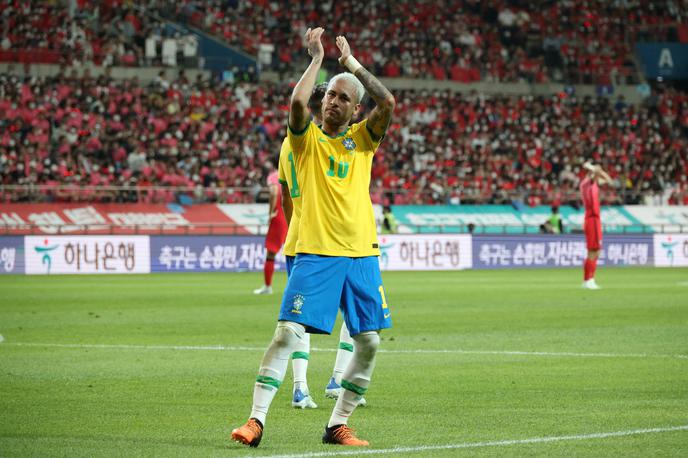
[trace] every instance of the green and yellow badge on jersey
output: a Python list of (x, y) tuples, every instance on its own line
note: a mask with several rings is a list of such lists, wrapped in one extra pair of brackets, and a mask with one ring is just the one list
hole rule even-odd
[(356, 149), (356, 144), (354, 140), (350, 137), (346, 137), (342, 142), (342, 143), (346, 150), (352, 152)]

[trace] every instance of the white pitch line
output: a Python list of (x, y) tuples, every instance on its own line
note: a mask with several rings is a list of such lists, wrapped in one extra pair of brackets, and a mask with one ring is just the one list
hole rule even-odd
[[(688, 355), (679, 354), (617, 353), (553, 352), (519, 351), (445, 349), (435, 350), (418, 349), (414, 350), (400, 350), (380, 349), (377, 353), (388, 354), (458, 354), (491, 355), (522, 356), (565, 357), (620, 358), (657, 358), (688, 359)], [(141, 350), (167, 350), (200, 351), (265, 351), (265, 347), (232, 346), (218, 345), (210, 346), (196, 345), (146, 345), (124, 344), (73, 344), (18, 342), (6, 342), (4, 345), (32, 347), (74, 348)], [(324, 348), (312, 347), (310, 351), (325, 352), (336, 352), (337, 348)]]
[(676, 354), (658, 354), (636, 353), (627, 354), (615, 353), (594, 353), (572, 352), (549, 352), (527, 351), (488, 350), (463, 350), (459, 349), (453, 350), (390, 350), (380, 349), (377, 353), (388, 353), (411, 354), (415, 353), (434, 354), (448, 353), (461, 354), (498, 355), (535, 356), (572, 357), (590, 357), (613, 358), (669, 358), (688, 359), (688, 355)]
[(479, 442), (439, 445), (431, 446), (399, 447), (384, 449), (380, 449), (333, 452), (315, 452), (299, 454), (265, 455), (261, 458), (307, 458), (354, 455), (378, 455), (446, 450), (508, 446), (515, 445), (534, 444), (567, 441), (598, 439), (627, 436), (688, 430), (688, 425), (664, 427), (600, 433), (560, 436), (540, 437), (525, 439)]
[(4, 337), (0, 334), (0, 342), (1, 344), (4, 340)]

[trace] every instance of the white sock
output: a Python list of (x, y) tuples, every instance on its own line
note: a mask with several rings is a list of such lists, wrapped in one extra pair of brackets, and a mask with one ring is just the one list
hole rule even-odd
[(353, 355), (354, 347), (354, 342), (350, 335), (345, 322), (342, 325), (340, 332), (340, 340), (332, 376), (337, 384), (341, 385), (342, 375), (349, 364)]
[(342, 381), (342, 387), (344, 388), (338, 398), (328, 423), (328, 427), (341, 424), (347, 424), (349, 418), (357, 406), (360, 399), (367, 391), (375, 365), (375, 358), (380, 339), (379, 334), (375, 331), (359, 333), (354, 337), (355, 347), (354, 353), (351, 362), (345, 371)]
[(249, 417), (258, 419), (264, 426), (269, 407), (285, 375), (290, 355), (305, 333), (304, 327), (296, 323), (284, 321), (280, 321), (270, 344), (263, 357), (254, 388), (252, 412)]
[(294, 384), (294, 391), (300, 389), (305, 395), (309, 394), (307, 379), (307, 370), (309, 361), (310, 339), (310, 334), (306, 333), (300, 341), (291, 356), (292, 360), (292, 364)]

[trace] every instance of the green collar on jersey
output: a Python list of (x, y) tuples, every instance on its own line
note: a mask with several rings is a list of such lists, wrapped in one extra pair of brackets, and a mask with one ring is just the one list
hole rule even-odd
[(322, 126), (318, 126), (318, 127), (321, 131), (323, 134), (332, 139), (335, 139), (341, 137), (346, 136), (348, 132), (350, 129), (350, 127), (347, 127), (347, 130), (335, 136), (332, 136), (326, 133), (322, 128)]

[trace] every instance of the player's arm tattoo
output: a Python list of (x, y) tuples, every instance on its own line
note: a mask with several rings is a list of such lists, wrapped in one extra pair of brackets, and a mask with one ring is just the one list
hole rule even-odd
[(377, 78), (364, 68), (361, 68), (356, 71), (355, 75), (361, 82), (372, 99), (375, 101), (376, 105), (368, 116), (368, 128), (374, 136), (374, 140), (379, 140), (385, 135), (391, 120), (395, 106), (395, 99), (393, 95)]

